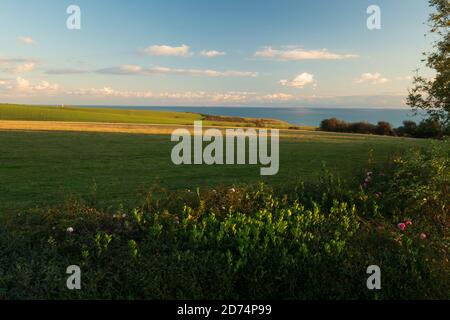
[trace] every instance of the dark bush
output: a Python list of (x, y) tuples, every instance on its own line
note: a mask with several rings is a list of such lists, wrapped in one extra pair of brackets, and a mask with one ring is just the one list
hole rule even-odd
[(346, 122), (339, 120), (335, 118), (330, 118), (332, 119), (326, 119), (321, 122), (320, 129), (324, 131), (337, 132), (346, 132), (348, 129), (348, 125)]
[(400, 136), (415, 137), (417, 136), (417, 126), (416, 122), (408, 120), (404, 121), (403, 122), (403, 126), (399, 127), (400, 128), (395, 129), (396, 134)]
[(376, 126), (367, 122), (357, 122), (353, 123), (350, 123), (348, 126), (348, 132), (354, 133), (367, 134), (373, 134), (375, 131)]
[(416, 136), (420, 138), (442, 138), (444, 134), (444, 129), (439, 121), (435, 119), (429, 118), (422, 121), (421, 121), (417, 128), (416, 132)]
[(334, 118), (326, 119), (321, 122), (320, 130), (331, 132), (345, 132), (350, 133), (371, 134), (393, 136), (393, 135), (418, 138), (425, 138), (442, 139), (446, 136), (450, 136), (450, 124), (446, 128), (438, 120), (429, 118), (421, 121), (418, 126), (414, 121), (404, 121), (401, 127), (393, 129), (390, 123), (385, 121), (380, 121), (375, 125), (365, 122), (358, 122), (350, 123)]
[(379, 121), (373, 132), (374, 133), (380, 135), (393, 135), (394, 133), (394, 131), (390, 123), (385, 121)]

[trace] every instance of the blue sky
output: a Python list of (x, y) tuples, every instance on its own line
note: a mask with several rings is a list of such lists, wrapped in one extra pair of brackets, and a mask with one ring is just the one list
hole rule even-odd
[[(0, 20), (3, 26), (0, 31), (0, 101), (25, 103), (123, 105), (268, 106), (331, 106), (398, 107), (402, 104), (415, 69), (420, 67), (421, 53), (429, 48), (430, 39), (424, 37), (428, 27), (424, 24), (430, 11), (427, 0), (350, 0), (346, 1), (256, 0), (182, 0), (138, 1), (98, 0), (94, 1), (2, 0), (0, 7)], [(81, 8), (81, 30), (69, 30), (66, 26), (67, 15), (66, 8), (73, 3)], [(366, 25), (368, 5), (377, 4), (381, 10), (381, 30), (369, 30)]]

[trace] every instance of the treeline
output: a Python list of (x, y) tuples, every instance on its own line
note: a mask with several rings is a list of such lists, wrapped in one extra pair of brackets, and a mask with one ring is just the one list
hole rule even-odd
[(430, 138), (441, 139), (445, 136), (450, 136), (450, 126), (444, 127), (438, 120), (432, 119), (427, 119), (423, 120), (419, 123), (412, 121), (404, 121), (402, 126), (394, 129), (389, 122), (383, 121), (379, 121), (376, 125), (366, 122), (348, 122), (334, 118), (326, 119), (321, 122), (320, 131), (353, 133), (370, 134), (392, 136), (399, 136), (421, 138)]

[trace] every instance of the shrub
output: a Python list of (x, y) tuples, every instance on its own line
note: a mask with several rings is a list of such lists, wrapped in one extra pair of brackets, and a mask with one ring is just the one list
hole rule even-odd
[(400, 127), (395, 130), (397, 135), (401, 136), (416, 137), (417, 135), (417, 126), (416, 122), (406, 120), (408, 121), (403, 121), (403, 126)]
[(448, 219), (448, 215), (450, 208), (450, 160), (449, 156), (448, 141), (432, 143), (431, 148), (416, 149), (412, 149), (405, 153), (394, 156), (386, 167), (381, 170), (378, 174), (374, 174), (374, 181), (371, 187), (373, 191), (384, 190), (385, 195), (382, 199), (382, 204), (390, 211), (386, 213), (398, 217), (404, 215), (411, 217), (444, 222)]
[(337, 132), (344, 132), (366, 134), (393, 135), (392, 126), (387, 122), (381, 121), (376, 125), (371, 124), (367, 122), (358, 122), (348, 123), (344, 121), (333, 118), (330, 119), (326, 119), (321, 122), (320, 128), (322, 131)]
[(417, 128), (416, 132), (416, 136), (422, 138), (442, 138), (444, 134), (444, 130), (441, 124), (438, 120), (432, 118), (428, 118), (420, 122), (419, 126)]
[(339, 120), (335, 118), (330, 118), (332, 119), (326, 119), (321, 122), (320, 129), (324, 131), (339, 132), (346, 132), (348, 129), (348, 125), (346, 122)]
[(392, 127), (390, 123), (388, 122), (383, 121), (379, 121), (373, 132), (374, 133), (380, 135), (393, 135), (394, 132)]

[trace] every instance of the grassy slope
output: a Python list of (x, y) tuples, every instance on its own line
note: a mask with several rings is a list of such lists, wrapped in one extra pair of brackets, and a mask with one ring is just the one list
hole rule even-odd
[[(198, 186), (225, 185), (260, 181), (259, 166), (174, 166), (169, 158), (173, 144), (168, 135), (137, 135), (125, 134), (54, 132), (0, 132), (0, 212), (19, 210), (37, 205), (55, 204), (62, 201), (69, 194), (86, 197), (95, 180), (98, 199), (102, 205), (134, 205), (139, 196), (138, 192), (147, 188), (158, 179), (161, 185), (173, 189), (188, 188), (193, 189)], [(290, 138), (282, 138), (280, 149), (280, 170), (277, 176), (265, 178), (270, 183), (281, 184), (296, 178), (309, 181), (320, 174), (323, 160), (342, 177), (353, 177), (360, 173), (367, 162), (369, 150), (373, 148), (375, 159), (384, 160), (390, 152), (415, 145), (424, 145), (427, 141), (420, 140), (345, 134), (334, 134), (302, 131)]]
[[(198, 114), (186, 112), (172, 112), (160, 111), (138, 110), (125, 110), (102, 108), (86, 108), (66, 107), (36, 106), (18, 105), (0, 104), (0, 120), (22, 120), (45, 121), (62, 121), (85, 122), (133, 123), (152, 124), (165, 124), (192, 125), (194, 120), (204, 120), (205, 116)], [(238, 121), (230, 121), (224, 117), (222, 122), (219, 116), (214, 118), (218, 118), (211, 121), (205, 120), (203, 125), (241, 126), (240, 125), (252, 126), (252, 123), (244, 120), (249, 118), (243, 118), (242, 122)], [(269, 122), (277, 127), (286, 127), (290, 125), (280, 120), (274, 120)]]

